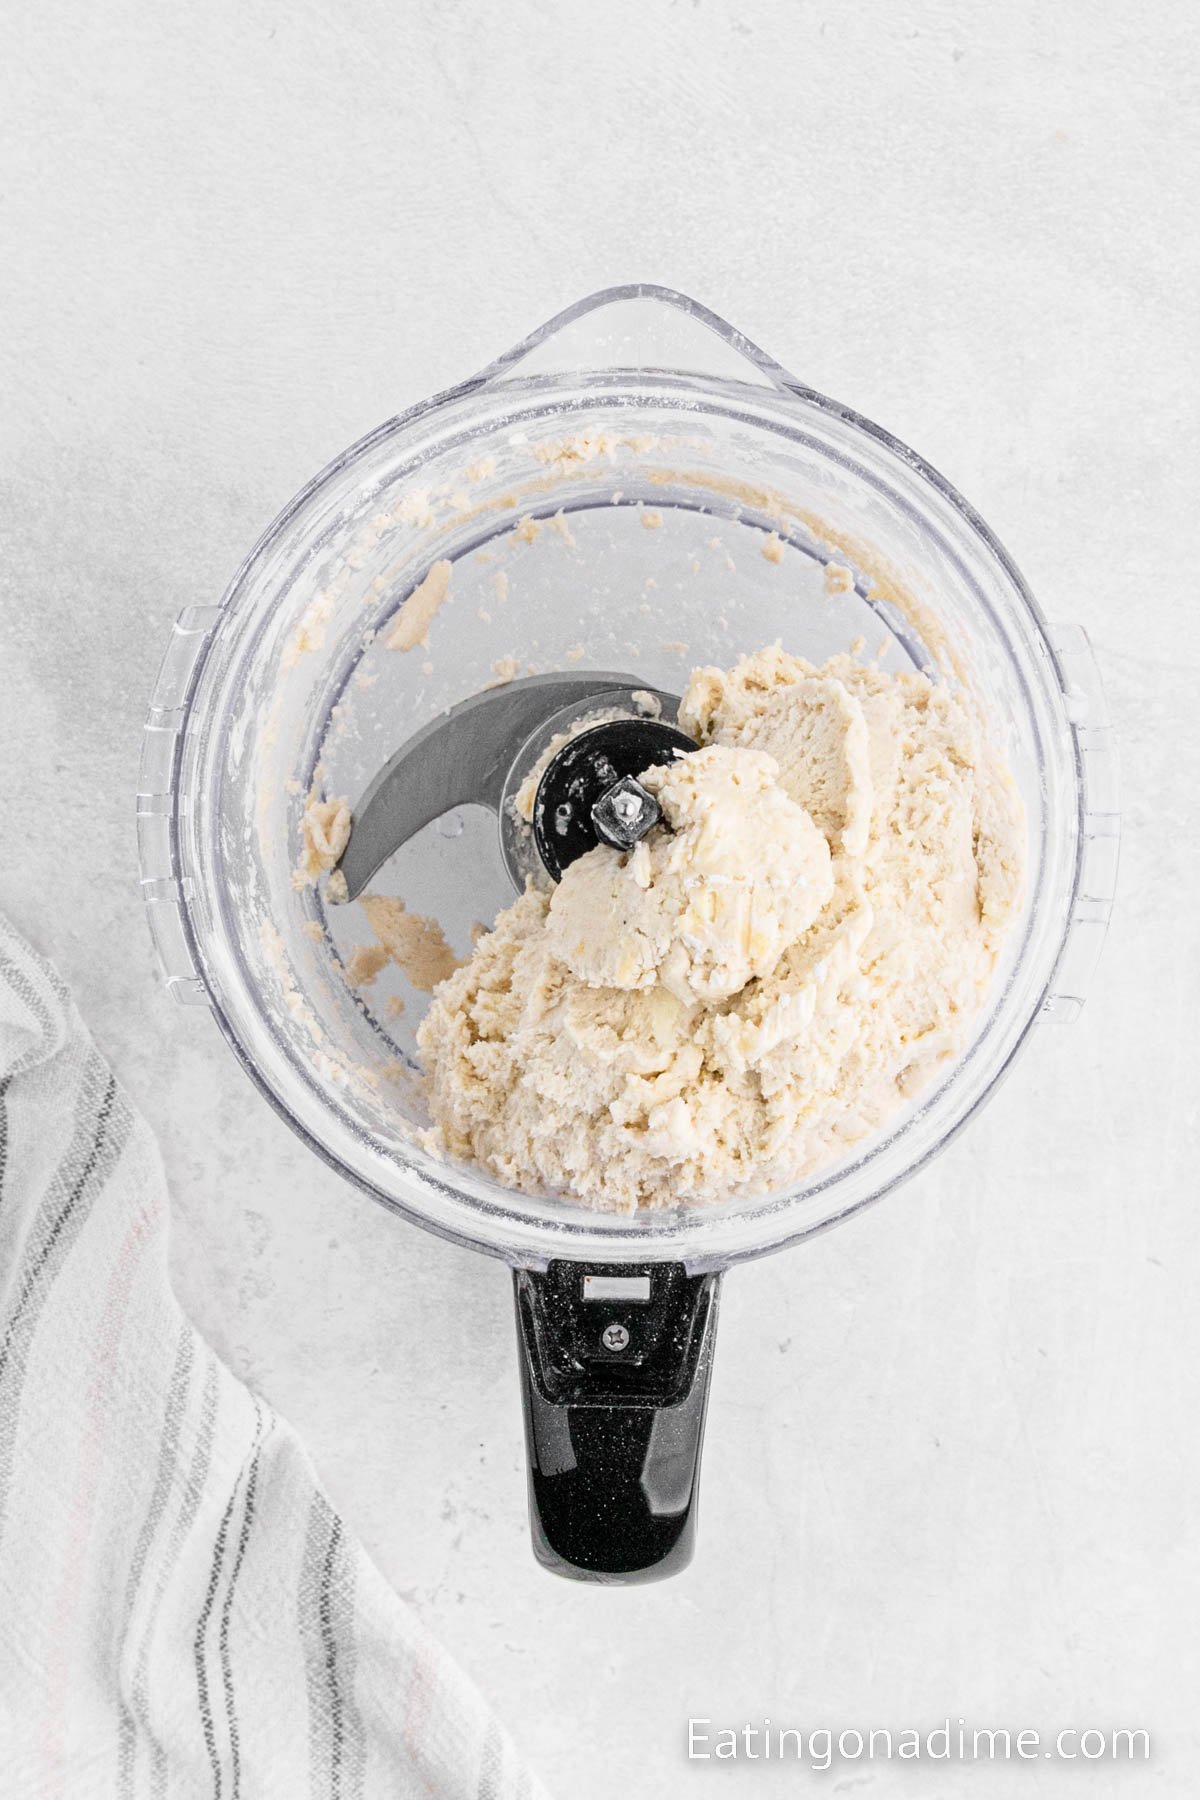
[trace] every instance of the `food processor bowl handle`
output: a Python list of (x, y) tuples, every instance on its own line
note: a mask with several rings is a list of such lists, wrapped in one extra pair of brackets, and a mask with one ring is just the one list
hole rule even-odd
[(741, 331), (700, 302), (675, 289), (651, 282), (616, 285), (590, 294), (563, 310), (480, 371), (470, 385), (498, 386), (533, 375), (572, 373), (596, 375), (614, 371), (675, 372), (771, 387), (787, 392), (807, 392), (806, 387)]
[(719, 1273), (690, 1275), (681, 1263), (597, 1264), (552, 1260), (544, 1271), (518, 1268), (514, 1275), (534, 1554), (543, 1567), (568, 1578), (606, 1584), (645, 1582), (675, 1573), (688, 1565), (694, 1548), (697, 1488), (718, 1308)]

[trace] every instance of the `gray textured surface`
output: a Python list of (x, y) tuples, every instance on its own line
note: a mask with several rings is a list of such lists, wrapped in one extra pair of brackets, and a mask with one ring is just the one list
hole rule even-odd
[[(99, 1038), (160, 1135), (173, 1187), (177, 1285), (207, 1335), (303, 1431), (332, 1490), (385, 1569), (492, 1694), (553, 1786), (579, 1800), (683, 1794), (713, 1775), (682, 1760), (686, 1715), (841, 1724), (1148, 1725), (1159, 1738), (1151, 1773), (1090, 1768), (1088, 1794), (1191, 1794), (1197, 1753), (1195, 1159), (1197, 971), (1196, 430), (1195, 36), (1189, 5), (788, 4), (381, 4), (49, 4), (23, 11), (5, 85), (3, 756), (6, 824), (0, 902), (71, 977)], [(886, 423), (951, 475), (1006, 540), (1051, 613), (1084, 621), (1097, 640), (1122, 746), (1128, 831), (1120, 906), (1093, 998), (1076, 1029), (1042, 1032), (984, 1117), (923, 1177), (864, 1220), (729, 1280), (707, 1460), (701, 1554), (689, 1576), (655, 1591), (593, 1592), (550, 1582), (527, 1556), (508, 1284), (500, 1269), (392, 1222), (310, 1157), (254, 1095), (206, 1018), (175, 1010), (160, 992), (138, 901), (131, 815), (141, 716), (172, 615), (216, 596), (248, 543), (317, 465), (386, 414), (468, 372), (577, 294), (633, 277), (668, 281), (707, 300), (812, 382)], [(1032, 1762), (1019, 1769), (924, 1770), (922, 1794), (1059, 1794), (1067, 1773)], [(906, 1768), (858, 1765), (862, 1794), (915, 1792)], [(727, 1767), (722, 1793), (782, 1791), (774, 1769)]]

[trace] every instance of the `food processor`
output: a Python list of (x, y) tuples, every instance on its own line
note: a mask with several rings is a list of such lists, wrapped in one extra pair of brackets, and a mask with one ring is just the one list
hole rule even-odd
[[(1118, 844), (1115, 768), (1097, 671), (1083, 630), (1048, 624), (994, 534), (937, 472), (878, 426), (806, 387), (707, 308), (668, 288), (616, 287), (578, 302), (474, 377), (380, 426), (318, 474), (270, 527), (216, 606), (187, 608), (175, 622), (147, 719), (138, 795), (141, 880), (165, 980), (180, 1002), (207, 1006), (260, 1091), (316, 1152), (401, 1217), (509, 1263), (514, 1273), (535, 1555), (556, 1572), (601, 1583), (654, 1579), (688, 1562), (721, 1274), (737, 1262), (797, 1243), (876, 1200), (925, 1164), (983, 1104), (1038, 1021), (1070, 1021), (1081, 1008), (1111, 910)], [(559, 825), (601, 835), (637, 825), (635, 723), (665, 727), (693, 665), (722, 665), (773, 641), (816, 664), (847, 651), (889, 670), (921, 669), (970, 696), (1020, 789), (1027, 827), (1027, 895), (965, 1050), (885, 1127), (797, 1186), (713, 1205), (591, 1212), (567, 1196), (518, 1193), (431, 1148), (416, 1036), (431, 981), (417, 959), (356, 983), (356, 958), (374, 941), (360, 906), (331, 903), (375, 888), (402, 900), (409, 921), (433, 920), (460, 957), (527, 878), (551, 879)], [(517, 781), (539, 767), (543, 787), (573, 731), (616, 721), (620, 750), (583, 795), (573, 764), (530, 821), (511, 804)], [(314, 882), (296, 871), (311, 796), (348, 796), (357, 820), (340, 871)]]

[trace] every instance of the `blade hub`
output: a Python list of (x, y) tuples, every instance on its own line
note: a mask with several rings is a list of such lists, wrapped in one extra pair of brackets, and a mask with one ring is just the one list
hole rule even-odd
[(648, 770), (698, 746), (684, 732), (660, 719), (625, 717), (603, 722), (579, 733), (561, 748), (544, 771), (535, 797), (532, 822), (536, 849), (552, 878), (558, 881), (569, 864), (602, 842), (621, 850), (629, 850), (662, 819), (661, 807), (637, 778)]
[(598, 838), (619, 850), (630, 851), (662, 818), (662, 810), (654, 796), (632, 775), (615, 782), (591, 808), (591, 822)]

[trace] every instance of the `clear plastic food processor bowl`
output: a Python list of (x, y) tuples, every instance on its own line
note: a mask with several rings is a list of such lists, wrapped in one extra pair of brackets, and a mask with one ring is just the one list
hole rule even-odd
[[(667, 290), (623, 287), (583, 300), (473, 379), (389, 421), (336, 459), (279, 516), (216, 605), (179, 616), (149, 713), (138, 804), (143, 885), (167, 981), (182, 1001), (210, 1005), (245, 1067), (274, 1106), (321, 1154), (388, 1206), (434, 1230), (530, 1269), (559, 1258), (716, 1269), (804, 1237), (881, 1196), (937, 1152), (991, 1092), (1036, 1020), (1077, 1013), (1109, 916), (1118, 843), (1114, 775), (1099, 683), (1083, 631), (1047, 624), (1007, 554), (968, 505), (915, 454), (865, 419), (807, 389), (706, 309)], [(722, 1207), (611, 1216), (506, 1190), (478, 1171), (434, 1159), (417, 1142), (425, 1114), (413, 1042), (426, 997), (397, 971), (365, 989), (348, 986), (342, 967), (370, 934), (358, 907), (326, 908), (319, 888), (294, 886), (305, 798), (312, 786), (354, 799), (404, 740), (451, 705), (509, 674), (577, 667), (627, 672), (646, 685), (679, 694), (693, 665), (730, 662), (774, 640), (816, 662), (856, 645), (887, 668), (922, 666), (972, 687), (1020, 785), (1028, 820), (1028, 901), (967, 1052), (890, 1128), (805, 1184)], [(512, 897), (493, 815), (467, 807), (431, 825), (399, 851), (374, 885), (439, 921), (458, 954)], [(397, 653), (382, 642), (398, 607), (440, 558), (453, 564), (448, 593), (423, 648)]]

